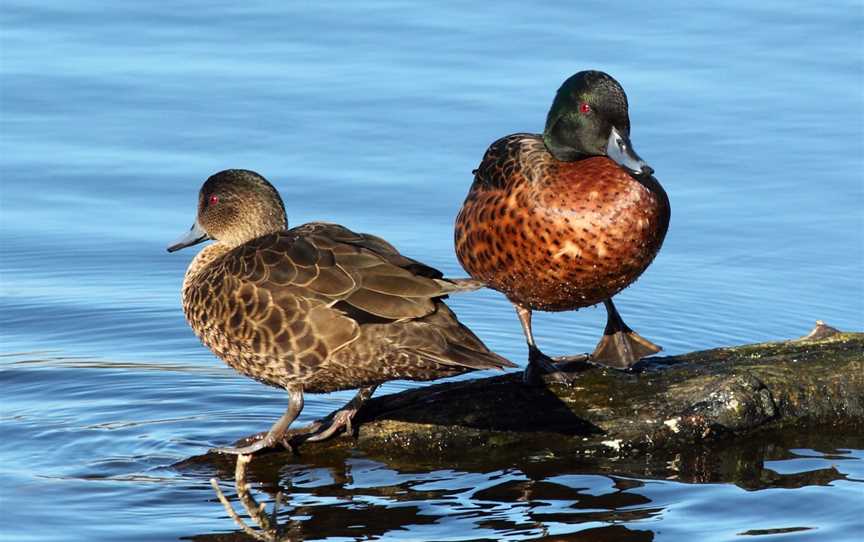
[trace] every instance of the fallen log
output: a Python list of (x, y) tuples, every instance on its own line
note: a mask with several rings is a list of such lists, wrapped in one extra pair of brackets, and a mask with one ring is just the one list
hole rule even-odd
[[(810, 334), (797, 340), (722, 348), (642, 361), (632, 374), (576, 364), (579, 374), (570, 388), (547, 381), (544, 386), (525, 387), (519, 373), (429, 386), (370, 399), (356, 415), (354, 437), (304, 443), (299, 451), (309, 465), (328, 468), (334, 480), (351, 480), (350, 448), (360, 449), (365, 455), (398, 470), (457, 469), (466, 471), (517, 468), (529, 478), (512, 484), (513, 499), (522, 499), (544, 485), (548, 477), (565, 472), (670, 479), (695, 483), (732, 483), (747, 489), (807, 487), (847, 478), (834, 467), (783, 474), (764, 467), (766, 459), (786, 459), (792, 449), (813, 447), (841, 459), (834, 447), (861, 449), (864, 436), (864, 333), (841, 333), (821, 323)], [(281, 526), (278, 521), (285, 455), (273, 454), (263, 458), (235, 457), (212, 453), (175, 464), (179, 468), (195, 468), (200, 462), (213, 463), (222, 479), (234, 474), (236, 496), (251, 521), (246, 523), (214, 479), (210, 482), (229, 515), (246, 535), (220, 534), (219, 539), (280, 540), (302, 537), (302, 522), (292, 520)], [(275, 497), (270, 514), (252, 493), (249, 478)], [(616, 487), (630, 482), (625, 478), (615, 478)]]
[(820, 322), (810, 334), (797, 340), (722, 348), (644, 360), (630, 373), (579, 364), (572, 387), (546, 381), (544, 386), (525, 386), (518, 372), (489, 378), (438, 384), (370, 399), (356, 415), (354, 439), (336, 438), (329, 441), (303, 444), (304, 455), (353, 446), (373, 455), (450, 455), (486, 448), (509, 448), (519, 455), (548, 452), (595, 455), (628, 455), (662, 450), (670, 451), (729, 437), (746, 435), (766, 429), (816, 427), (826, 431), (864, 428), (864, 333), (841, 333)]

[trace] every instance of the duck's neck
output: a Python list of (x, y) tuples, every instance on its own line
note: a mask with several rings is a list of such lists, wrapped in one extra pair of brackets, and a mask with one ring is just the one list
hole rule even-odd
[(232, 247), (224, 243), (217, 242), (207, 246), (200, 251), (193, 259), (190, 263), (185, 274), (182, 288), (184, 292), (190, 283), (215, 260), (229, 251)]
[(541, 136), (548, 152), (558, 161), (570, 162), (582, 159), (587, 158), (589, 155), (570, 146), (560, 143), (554, 139), (549, 134), (545, 133)]

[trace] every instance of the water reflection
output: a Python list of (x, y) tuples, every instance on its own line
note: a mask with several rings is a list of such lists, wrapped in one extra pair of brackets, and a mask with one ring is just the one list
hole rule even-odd
[[(801, 436), (797, 434), (770, 434), (755, 441), (694, 449), (678, 454), (629, 458), (575, 460), (564, 456), (517, 463), (489, 461), (483, 469), (468, 461), (469, 468), (448, 459), (447, 466), (428, 463), (406, 464), (404, 460), (362, 455), (355, 451), (329, 452), (313, 457), (273, 454), (256, 457), (249, 465), (235, 464), (233, 458), (211, 455), (197, 457), (175, 466), (186, 474), (216, 472), (223, 492), (250, 529), (230, 533), (196, 535), (192, 540), (315, 540), (320, 539), (443, 540), (529, 540), (549, 537), (556, 540), (605, 541), (648, 541), (663, 531), (674, 508), (680, 507), (679, 492), (687, 491), (694, 503), (723, 496), (726, 510), (744, 506), (756, 496), (755, 510), (761, 510), (766, 528), (744, 513), (712, 526), (729, 536), (755, 536), (796, 532), (816, 528), (814, 519), (806, 514), (795, 516), (796, 525), (788, 525), (789, 517), (760, 507), (757, 503), (771, 492), (844, 483), (860, 493), (861, 454), (833, 448), (829, 441), (819, 450), (794, 448)], [(270, 515), (279, 495), (282, 501), (276, 516)], [(845, 443), (862, 437), (843, 437)], [(730, 494), (730, 483), (740, 489)], [(225, 515), (226, 530), (232, 521)]]

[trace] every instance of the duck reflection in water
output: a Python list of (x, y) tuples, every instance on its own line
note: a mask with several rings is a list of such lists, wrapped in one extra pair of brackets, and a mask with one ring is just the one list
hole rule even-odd
[[(655, 539), (652, 529), (673, 504), (692, 498), (699, 503), (727, 490), (728, 483), (747, 491), (737, 493), (744, 503), (754, 492), (830, 485), (848, 479), (834, 464), (857, 461), (851, 454), (833, 449), (834, 441), (825, 438), (824, 453), (800, 450), (802, 442), (812, 442), (799, 433), (782, 432), (743, 442), (697, 446), (682, 451), (631, 457), (602, 457), (531, 459), (491, 448), (483, 462), (465, 456), (441, 459), (400, 457), (374, 459), (354, 450), (329, 451), (286, 464), (282, 455), (239, 457), (236, 464), (216, 455), (202, 456), (182, 468), (212, 472), (215, 467), (220, 477), (233, 477), (233, 495), (227, 483), (217, 490), (227, 511), (235, 498), (241, 506), (228, 512), (246, 534), (235, 539), (286, 540), (337, 538), (401, 538), (422, 539), (427, 525), (439, 524), (460, 525), (474, 539), (533, 539), (550, 535), (565, 540), (644, 542)], [(234, 540), (224, 533), (194, 536), (194, 540)], [(260, 503), (252, 493), (250, 482), (265, 496)]]

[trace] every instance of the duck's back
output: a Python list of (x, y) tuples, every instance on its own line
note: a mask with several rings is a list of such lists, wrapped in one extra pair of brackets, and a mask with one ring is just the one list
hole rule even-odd
[[(184, 284), (184, 309), (187, 319), (204, 344), (233, 368), (250, 377), (275, 386), (301, 385), (309, 391), (328, 391), (368, 385), (395, 378), (431, 379), (476, 368), (504, 365), (450, 313), (440, 298), (448, 293), (448, 284), (437, 270), (402, 255), (386, 241), (333, 224), (313, 223), (261, 237), (215, 257)], [(461, 346), (474, 352), (473, 360), (458, 361)]]
[(475, 179), (456, 222), (456, 249), (460, 262), (470, 274), (504, 293), (512, 300), (534, 309), (565, 310), (592, 305), (609, 298), (636, 280), (651, 262), (662, 244), (669, 222), (669, 201), (656, 179), (637, 180), (607, 157), (593, 157), (571, 162), (557, 161), (546, 149), (541, 136), (534, 134), (513, 134), (497, 141), (490, 146), (475, 174)]

